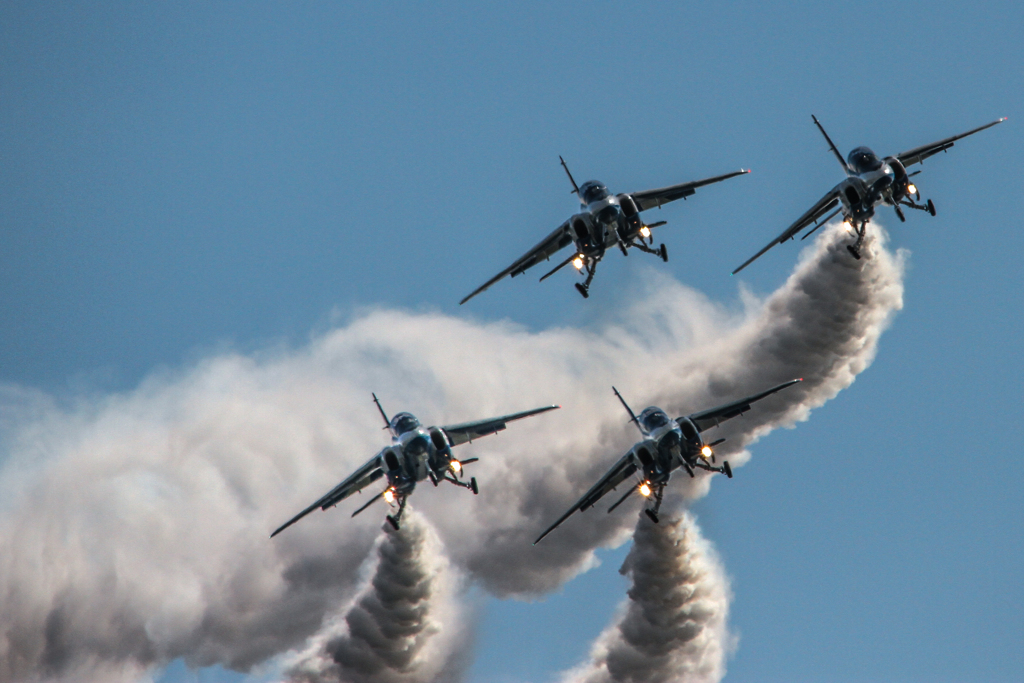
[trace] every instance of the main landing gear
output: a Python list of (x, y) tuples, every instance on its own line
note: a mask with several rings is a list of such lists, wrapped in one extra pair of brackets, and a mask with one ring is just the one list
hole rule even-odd
[(588, 274), (584, 283), (575, 283), (576, 288), (584, 298), (589, 298), (589, 287), (595, 275), (596, 271), (597, 260), (593, 259), (588, 259), (584, 266), (586, 269)]
[(655, 501), (653, 509), (649, 508), (645, 508), (645, 513), (650, 520), (656, 524), (660, 523), (658, 513), (663, 500), (663, 495), (665, 486), (665, 482), (660, 484), (656, 484), (653, 493)]
[(659, 248), (655, 249), (641, 242), (630, 241), (629, 246), (634, 247), (646, 253), (653, 254), (659, 256), (664, 262), (668, 261), (667, 249), (664, 243), (660, 244)]
[(863, 243), (865, 237), (867, 221), (861, 221), (859, 227), (855, 227), (855, 231), (857, 235), (857, 239), (854, 245), (847, 245), (847, 249), (855, 259), (860, 260), (861, 258), (861, 254), (860, 249)]
[[(698, 458), (694, 464), (695, 466), (708, 471), (725, 474), (728, 478), (732, 478), (732, 471), (728, 461), (723, 461), (722, 467), (717, 467), (709, 464), (705, 461)], [(693, 476), (691, 468), (688, 465), (686, 468), (688, 472), (691, 472), (691, 477)]]
[(407, 495), (401, 495), (398, 499), (399, 508), (397, 514), (393, 515), (387, 515), (386, 520), (397, 532), (400, 528), (400, 521), (406, 505)]
[(907, 197), (894, 204), (894, 208), (901, 221), (905, 221), (905, 218), (900, 206), (904, 206), (912, 209), (924, 211), (934, 217), (936, 214), (936, 210), (933, 202), (931, 199), (927, 200), (925, 204), (919, 204)]

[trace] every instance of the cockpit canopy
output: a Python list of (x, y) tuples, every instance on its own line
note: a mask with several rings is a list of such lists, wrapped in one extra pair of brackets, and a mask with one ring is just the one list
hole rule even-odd
[(651, 406), (643, 410), (639, 417), (641, 423), (647, 432), (651, 432), (659, 428), (668, 424), (670, 420), (666, 414), (659, 408)]
[(597, 181), (587, 181), (580, 186), (580, 196), (585, 204), (590, 204), (599, 201), (609, 196), (609, 192), (605, 185)]
[(882, 162), (870, 148), (861, 146), (851, 151), (848, 157), (848, 164), (856, 173), (861, 174), (877, 170), (882, 167)]
[(391, 426), (395, 433), (399, 435), (415, 430), (420, 426), (420, 422), (412, 414), (405, 412), (395, 414), (391, 421)]

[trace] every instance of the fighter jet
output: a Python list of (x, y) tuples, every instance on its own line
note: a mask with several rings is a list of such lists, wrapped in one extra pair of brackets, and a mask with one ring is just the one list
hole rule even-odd
[(587, 181), (578, 187), (563, 158), (559, 159), (581, 204), (581, 210), (563, 223), (553, 232), (511, 265), (460, 301), (460, 306), (506, 276), (515, 277), (569, 245), (576, 245), (571, 255), (539, 279), (543, 281), (571, 262), (577, 271), (587, 273), (585, 282), (574, 285), (582, 296), (586, 299), (598, 264), (608, 248), (617, 245), (624, 255), (628, 255), (628, 249), (634, 247), (644, 252), (657, 255), (667, 263), (668, 257), (665, 244), (654, 250), (651, 229), (664, 225), (665, 220), (646, 225), (639, 213), (694, 194), (697, 188), (750, 172), (745, 170), (653, 190), (612, 195), (604, 184), (595, 180)]
[(1005, 121), (1005, 117), (966, 132), (881, 159), (869, 148), (863, 146), (853, 149), (845, 161), (816, 117), (812, 115), (812, 119), (824, 137), (847, 177), (776, 238), (732, 273), (736, 274), (775, 245), (794, 238), (800, 232), (814, 223), (815, 227), (800, 239), (805, 239), (821, 226), (841, 211), (845, 221), (857, 235), (856, 243), (846, 246), (853, 257), (859, 259), (867, 223), (874, 215), (875, 207), (882, 204), (892, 206), (901, 223), (906, 221), (902, 207), (925, 211), (934, 216), (936, 212), (932, 199), (920, 205), (920, 193), (910, 178), (918, 174), (920, 170), (908, 174), (906, 168), (953, 146), (956, 141)]
[(471, 490), (475, 496), (479, 491), (475, 476), (467, 482), (462, 480), (464, 466), (476, 462), (478, 458), (459, 460), (453, 457), (451, 448), (478, 438), (504, 430), (507, 423), (558, 408), (554, 405), (492, 418), (442, 427), (423, 427), (416, 417), (407, 412), (399, 412), (390, 421), (374, 393), (373, 399), (392, 437), (392, 443), (381, 451), (347, 478), (307, 508), (274, 531), (272, 538), (317, 508), (326, 510), (380, 479), (386, 477), (386, 487), (354, 512), (352, 518), (381, 498), (397, 509), (397, 513), (387, 515), (386, 519), (394, 529), (398, 530), (407, 499), (419, 481), (429, 478), (435, 487), (442, 481)]
[(658, 514), (662, 502), (664, 489), (675, 469), (682, 467), (692, 478), (699, 469), (732, 477), (732, 471), (727, 460), (717, 467), (713, 448), (725, 439), (705, 443), (700, 433), (751, 409), (751, 404), (803, 380), (794, 379), (752, 396), (714, 408), (671, 420), (662, 409), (654, 406), (648, 407), (636, 416), (617, 390), (613, 387), (614, 392), (643, 436), (608, 472), (561, 517), (538, 537), (536, 544), (574, 513), (592, 507), (605, 495), (627, 480), (632, 479), (625, 494), (607, 510), (611, 513), (636, 491), (649, 501), (653, 496), (653, 505), (645, 508), (646, 515), (656, 524), (659, 520)]

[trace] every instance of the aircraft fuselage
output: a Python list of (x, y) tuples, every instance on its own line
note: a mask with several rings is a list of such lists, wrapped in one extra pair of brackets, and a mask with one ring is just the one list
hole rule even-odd
[(911, 184), (905, 169), (900, 161), (894, 157), (879, 159), (868, 147), (857, 147), (849, 153), (847, 164), (849, 169), (847, 178), (837, 186), (845, 217), (856, 223), (866, 222), (873, 217), (875, 207), (881, 204), (894, 205), (910, 193)]
[[(407, 495), (413, 491), (417, 482), (424, 480), (432, 473), (438, 478), (452, 465), (452, 454), (448, 439), (441, 429), (429, 430), (420, 425), (417, 419), (408, 413), (399, 413), (392, 421), (394, 435), (391, 444), (381, 452), (381, 458), (389, 486), (397, 495)], [(403, 423), (399, 420), (410, 420)]]

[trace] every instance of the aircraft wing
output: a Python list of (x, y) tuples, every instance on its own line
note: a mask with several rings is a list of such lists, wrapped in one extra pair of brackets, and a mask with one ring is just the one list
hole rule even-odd
[(598, 500), (633, 474), (637, 469), (628, 453), (617, 461), (615, 465), (563, 515), (553, 524), (539, 536), (534, 545), (541, 540), (574, 513), (579, 510), (585, 510), (595, 504)]
[(774, 246), (792, 238), (801, 231), (824, 216), (839, 204), (839, 191), (837, 186), (828, 193), (776, 238), (731, 273), (735, 275)]
[(986, 129), (1005, 121), (1005, 116), (995, 121), (960, 134), (897, 154), (896, 156), (904, 166), (909, 166), (913, 164), (918, 163), (933, 155), (946, 150), (954, 146), (955, 141)]
[(740, 175), (749, 173), (749, 170), (741, 169), (739, 171), (695, 181), (651, 190), (629, 193), (640, 212), (649, 209), (695, 194), (697, 188), (722, 181)]
[(379, 453), (372, 458), (347, 478), (314, 503), (274, 531), (271, 535), (272, 538), (317, 508), (325, 510), (341, 501), (382, 477), (384, 472)]
[(524, 255), (507, 268), (489, 280), (460, 301), (460, 305), (465, 303), (473, 297), (489, 288), (493, 284), (507, 276), (514, 277), (524, 272), (541, 261), (549, 259), (551, 255), (573, 242), (572, 236), (569, 229), (569, 221), (566, 221)]
[(448, 436), (451, 446), (459, 445), (473, 440), (506, 429), (506, 423), (559, 408), (556, 404), (526, 411), (487, 419), (447, 426), (440, 427)]
[(698, 430), (702, 431), (715, 426), (726, 420), (730, 419), (750, 410), (753, 403), (803, 380), (801, 379), (794, 379), (752, 396), (747, 397), (731, 403), (690, 415), (689, 419), (694, 423)]

